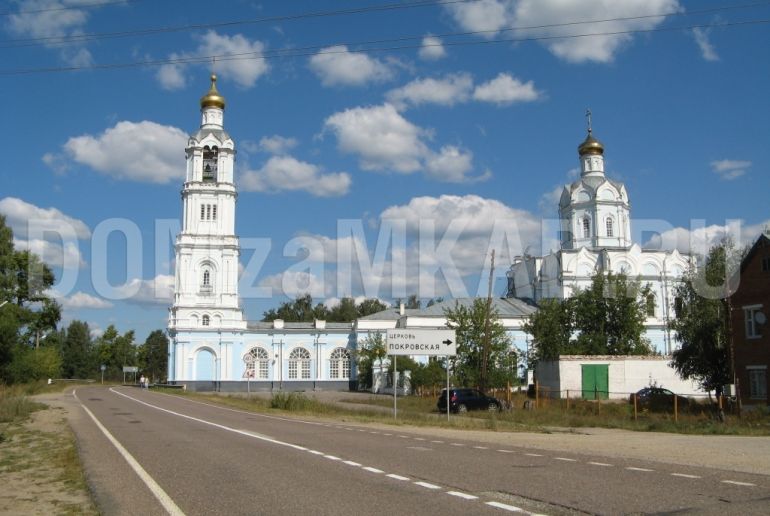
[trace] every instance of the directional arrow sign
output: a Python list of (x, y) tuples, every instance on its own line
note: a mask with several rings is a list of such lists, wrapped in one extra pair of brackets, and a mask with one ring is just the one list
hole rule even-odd
[(408, 329), (388, 329), (386, 347), (388, 355), (424, 355), (435, 356), (456, 355), (456, 338), (454, 330)]

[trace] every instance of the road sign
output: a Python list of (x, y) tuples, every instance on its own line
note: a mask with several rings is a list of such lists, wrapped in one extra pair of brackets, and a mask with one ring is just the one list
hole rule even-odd
[(138, 371), (138, 367), (136, 366), (123, 366), (123, 372), (126, 373), (137, 373)]
[(386, 350), (388, 355), (422, 355), (435, 356), (456, 355), (456, 339), (454, 330), (406, 329), (389, 329), (387, 332)]
[(100, 369), (103, 373), (106, 369), (106, 365), (105, 364), (101, 364)]

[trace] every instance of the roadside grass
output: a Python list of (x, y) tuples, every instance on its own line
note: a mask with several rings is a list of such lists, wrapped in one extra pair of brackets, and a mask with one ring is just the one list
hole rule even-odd
[(4, 479), (0, 497), (0, 513), (7, 511), (19, 514), (27, 513), (84, 514), (98, 514), (90, 496), (79, 458), (74, 437), (62, 414), (44, 404), (30, 399), (30, 395), (59, 390), (64, 387), (47, 386), (44, 382), (32, 384), (5, 386), (0, 385), (0, 477)]

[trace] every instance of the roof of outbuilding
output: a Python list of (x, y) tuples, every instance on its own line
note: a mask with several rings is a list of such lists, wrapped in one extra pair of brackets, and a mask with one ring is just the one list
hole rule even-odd
[[(501, 318), (524, 317), (529, 315), (537, 310), (534, 306), (521, 299), (513, 298), (492, 298), (492, 308)], [(418, 310), (413, 310), (412, 313), (406, 314), (415, 317), (444, 317), (447, 309), (451, 310), (458, 306), (462, 306), (466, 308), (471, 308), (476, 299), (485, 299), (483, 298), (466, 297), (442, 301), (431, 306)]]

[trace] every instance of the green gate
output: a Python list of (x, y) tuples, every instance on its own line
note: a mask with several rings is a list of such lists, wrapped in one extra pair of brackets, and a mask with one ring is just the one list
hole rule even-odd
[(581, 364), (582, 374), (582, 397), (585, 399), (608, 399), (608, 364)]

